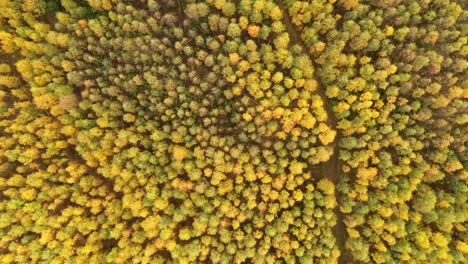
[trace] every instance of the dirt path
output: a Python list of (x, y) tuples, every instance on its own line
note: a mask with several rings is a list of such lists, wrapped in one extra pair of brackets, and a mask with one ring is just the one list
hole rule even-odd
[[(333, 154), (327, 162), (321, 164), (320, 169), (320, 175), (329, 179), (336, 185), (338, 184), (340, 172), (340, 164), (338, 156), (338, 151), (339, 151), (337, 142), (340, 137), (340, 132), (336, 129), (337, 125), (337, 120), (332, 110), (332, 106), (325, 93), (325, 89), (321, 84), (318, 77), (314, 73), (314, 77), (318, 82), (318, 87), (316, 92), (319, 94), (324, 102), (324, 106), (328, 116), (328, 125), (336, 131), (338, 132), (332, 145), (334, 150)], [(338, 263), (350, 263), (351, 259), (347, 253), (345, 247), (346, 235), (346, 231), (343, 220), (343, 215), (337, 206), (335, 209), (335, 213), (337, 217), (337, 223), (333, 230), (336, 240), (337, 245), (341, 253)], [(277, 5), (283, 10), (283, 21), (286, 27), (288, 33), (291, 39), (292, 43), (300, 45), (305, 54), (309, 54), (309, 49), (305, 46), (296, 27), (292, 23), (287, 8), (282, 0), (276, 0)], [(338, 192), (336, 192), (337, 205), (340, 205)], [(311, 60), (315, 69), (317, 69), (312, 57)]]

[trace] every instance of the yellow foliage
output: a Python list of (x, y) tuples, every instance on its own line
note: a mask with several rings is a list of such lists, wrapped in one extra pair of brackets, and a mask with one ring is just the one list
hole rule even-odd
[(255, 38), (258, 37), (260, 31), (260, 27), (257, 25), (249, 25), (248, 28), (248, 33), (251, 37)]
[(316, 119), (308, 112), (304, 114), (302, 119), (300, 123), (304, 128), (310, 129), (314, 128), (316, 123)]
[(318, 182), (317, 187), (320, 190), (325, 194), (327, 195), (331, 195), (335, 193), (335, 187), (333, 182), (326, 178), (323, 178)]
[(391, 208), (382, 206), (382, 207), (379, 208), (379, 211), (378, 211), (381, 216), (386, 217), (386, 218), (391, 216), (393, 212)]
[(360, 180), (360, 182), (364, 185), (368, 185), (370, 180), (371, 181), (374, 180), (378, 172), (377, 168), (373, 167), (368, 168), (360, 167), (357, 171), (357, 176)]
[(303, 192), (300, 190), (295, 190), (293, 193), (293, 197), (295, 201), (300, 201), (298, 202), (302, 201), (304, 196), (303, 197)]
[(315, 80), (307, 80), (306, 82), (305, 80), (304, 88), (309, 91), (313, 92), (316, 91), (318, 84), (319, 83)]
[(306, 166), (307, 165), (303, 163), (296, 160), (293, 160), (289, 166), (289, 167), (291, 174), (296, 175), (301, 174)]
[(282, 11), (279, 7), (275, 5), (270, 11), (270, 17), (274, 20), (278, 20), (282, 19), (283, 15)]
[(10, 54), (15, 52), (18, 48), (15, 44), (14, 40), (12, 35), (4, 31), (0, 31), (0, 41), (2, 49), (5, 53)]
[(335, 138), (336, 134), (336, 131), (334, 130), (329, 129), (319, 134), (319, 138), (322, 143), (322, 144), (327, 145), (333, 142)]
[(52, 107), (57, 101), (57, 97), (54, 95), (50, 93), (48, 93), (34, 98), (33, 100), (36, 106), (40, 109), (48, 109)]
[(23, 186), (23, 183), (24, 185), (26, 179), (22, 176), (19, 174), (15, 174), (15, 175), (9, 178), (7, 182), (8, 187), (9, 186), (13, 186), (18, 187)]
[(3, 263), (8, 264), (12, 263), (16, 263), (15, 258), (15, 254), (13, 253), (9, 253), (7, 254), (3, 254), (2, 253), (1, 258), (3, 262)]
[(456, 249), (461, 252), (465, 254), (468, 254), (468, 243), (461, 241), (457, 241), (456, 244)]
[(348, 228), (350, 227), (346, 228), (348, 235), (351, 238), (356, 238), (360, 237), (360, 235), (359, 233), (356, 229), (352, 228)]
[(244, 120), (248, 122), (252, 120), (253, 119), (252, 115), (251, 115), (248, 113), (244, 113), (242, 116)]
[(238, 23), (241, 28), (242, 29), (246, 29), (249, 23), (249, 21), (247, 17), (243, 16), (242, 15), (239, 19), (239, 23)]
[(346, 87), (347, 90), (352, 92), (359, 91), (363, 90), (363, 89), (366, 85), (366, 81), (363, 79), (359, 77), (356, 78), (351, 80), (350, 80)]
[(359, 0), (340, 0), (340, 4), (347, 10), (350, 10), (358, 6), (359, 4)]
[(385, 34), (386, 36), (390, 36), (393, 35), (394, 31), (394, 28), (391, 26), (387, 25), (385, 29)]
[(21, 197), (26, 200), (29, 201), (31, 201), (35, 199), (37, 192), (34, 188), (27, 188), (26, 190), (22, 191), (21, 192)]
[(188, 149), (187, 149), (184, 147), (179, 145), (175, 145), (173, 149), (173, 158), (176, 160), (180, 161), (186, 158), (188, 154)]

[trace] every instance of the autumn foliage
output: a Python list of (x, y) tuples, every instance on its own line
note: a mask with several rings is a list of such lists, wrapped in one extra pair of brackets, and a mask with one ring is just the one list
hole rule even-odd
[(208, 0), (204, 1), (146, 0), (0, 0), (0, 263), (378, 263), (465, 263), (468, 252), (466, 146), (467, 142), (468, 48), (466, 2), (451, 0), (367, 0)]

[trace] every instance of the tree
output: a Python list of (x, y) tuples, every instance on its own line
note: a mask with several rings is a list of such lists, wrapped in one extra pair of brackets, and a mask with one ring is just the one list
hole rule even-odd
[(188, 154), (188, 150), (184, 147), (179, 145), (177, 145), (173, 147), (173, 156), (175, 160), (182, 160), (186, 158)]
[(418, 211), (418, 212), (425, 213), (429, 212), (435, 208), (435, 205), (437, 201), (437, 198), (434, 192), (429, 186), (425, 185), (422, 185), (418, 190), (413, 200), (413, 203), (414, 209)]
[(276, 37), (274, 41), (274, 46), (275, 44), (276, 49), (286, 49), (288, 46), (290, 41), (289, 34), (287, 33), (283, 33)]
[(289, 168), (291, 173), (294, 175), (302, 174), (304, 167), (305, 169), (305, 164), (296, 160), (293, 160), (290, 164)]
[(229, 23), (227, 30), (227, 35), (230, 37), (234, 37), (232, 38), (238, 37), (240, 36), (242, 31), (238, 24), (231, 23), (230, 25)]
[(335, 193), (335, 187), (332, 181), (329, 180), (325, 178), (322, 178), (317, 184), (317, 188), (323, 192), (323, 193), (327, 195), (331, 195)]
[(352, 149), (356, 148), (357, 144), (357, 138), (353, 137), (344, 137), (346, 138), (342, 138), (340, 142), (339, 141), (340, 146), (346, 149)]

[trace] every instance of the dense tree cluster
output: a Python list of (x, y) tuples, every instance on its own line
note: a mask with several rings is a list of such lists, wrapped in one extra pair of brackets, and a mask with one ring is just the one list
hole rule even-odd
[(467, 73), (467, 11), (463, 9), (462, 1), (346, 1), (288, 1), (288, 10), (294, 24), (300, 28), (301, 37), (318, 66), (319, 82), (325, 86), (327, 96), (333, 104), (333, 111), (338, 119), (337, 130), (341, 136), (339, 142), (339, 157), (342, 162), (342, 181), (339, 188), (341, 194), (340, 205), (347, 231), (346, 248), (356, 261), (383, 263), (399, 261), (418, 263), (461, 263), (466, 261), (466, 223), (467, 175), (462, 162), (466, 162), (467, 129), (466, 125)]
[(338, 263), (340, 256), (343, 263), (465, 263), (468, 252), (466, 146), (467, 142), (468, 54), (468, 12), (463, 1), (445, 0), (283, 0), (186, 0), (0, 0), (0, 258), (2, 263)]
[[(334, 211), (336, 205), (334, 183), (311, 173), (311, 166), (329, 160), (336, 132), (328, 124), (323, 99), (318, 93), (311, 60), (300, 47), (292, 43), (282, 21), (283, 11), (273, 2), (258, 3), (243, 1), (239, 9), (224, 1), (188, 3), (182, 7), (175, 1), (152, 1), (137, 3), (117, 1), (89, 1), (89, 5), (68, 0), (61, 2), (52, 21), (47, 20), (47, 5), (44, 1), (2, 2), (3, 19), (2, 50), (11, 62), (2, 65), (2, 119), (1, 150), (2, 168), (1, 235), (2, 258), (7, 263), (44, 261), (58, 264), (66, 260), (81, 263), (103, 260), (110, 263), (198, 262), (227, 263), (275, 263), (279, 260), (289, 263), (334, 262), (339, 255), (332, 229), (336, 222)], [(28, 9), (43, 10), (32, 14)]]

